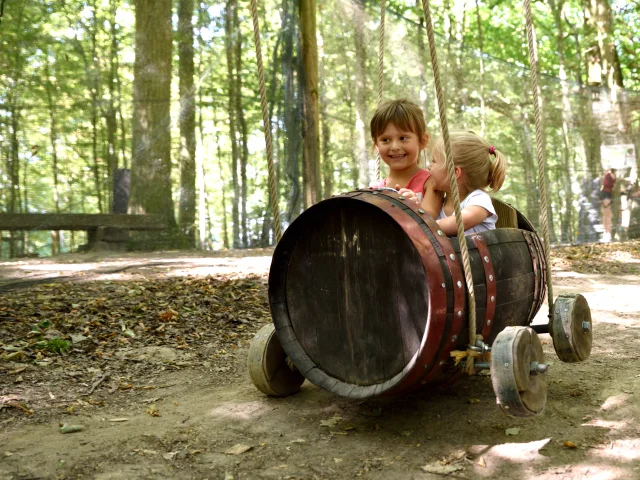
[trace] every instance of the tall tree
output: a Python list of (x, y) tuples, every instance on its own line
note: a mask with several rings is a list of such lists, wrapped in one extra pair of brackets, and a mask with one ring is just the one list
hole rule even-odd
[(352, 6), (353, 10), (354, 41), (355, 47), (355, 111), (356, 119), (355, 123), (356, 141), (356, 154), (358, 161), (358, 186), (363, 187), (368, 186), (370, 182), (368, 159), (367, 140), (369, 136), (367, 132), (368, 113), (367, 108), (367, 78), (366, 63), (367, 57), (365, 31), (365, 12), (363, 0), (355, 0)]
[(238, 11), (239, 9), (237, 2), (232, 10), (233, 14), (234, 47), (233, 56), (234, 54), (235, 79), (236, 83), (235, 90), (235, 105), (242, 146), (239, 159), (240, 173), (240, 180), (241, 216), (240, 220), (241, 228), (241, 245), (248, 248), (247, 215), (247, 196), (248, 192), (247, 169), (249, 156), (248, 145), (248, 129), (247, 122), (245, 118), (242, 93), (243, 84), (242, 57), (243, 39)]
[(303, 172), (305, 207), (309, 207), (319, 201), (321, 197), (321, 182), (319, 146), (319, 125), (318, 58), (318, 52), (316, 36), (316, 0), (304, 0), (299, 2), (299, 9), (302, 43), (302, 53), (305, 77), (304, 88), (304, 167)]
[(226, 5), (225, 14), (225, 43), (227, 66), (227, 83), (229, 126), (229, 138), (231, 145), (232, 182), (233, 188), (232, 215), (232, 226), (233, 247), (238, 248), (242, 246), (240, 235), (240, 215), (239, 211), (240, 203), (240, 182), (238, 173), (239, 159), (239, 154), (236, 122), (237, 118), (237, 106), (236, 104), (238, 92), (237, 85), (237, 72), (235, 72), (235, 45), (234, 26), (233, 22), (234, 16), (234, 11), (237, 7), (237, 0), (228, 0)]
[(164, 215), (171, 227), (176, 227), (174, 208), (172, 197), (171, 170), (170, 100), (172, 47), (171, 8), (171, 0), (135, 0), (135, 24), (134, 101), (132, 137), (133, 149), (130, 211), (134, 213), (144, 213)]
[(179, 226), (190, 245), (195, 246), (196, 184), (196, 138), (195, 134), (196, 122), (196, 114), (194, 76), (194, 49), (193, 44), (194, 34), (192, 20), (194, 9), (194, 0), (180, 0), (178, 7), (178, 35), (180, 112), (179, 116), (180, 136), (180, 150), (179, 154), (180, 178)]

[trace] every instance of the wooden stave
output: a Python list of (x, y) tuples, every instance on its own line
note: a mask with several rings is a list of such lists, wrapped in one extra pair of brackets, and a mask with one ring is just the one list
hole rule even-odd
[[(394, 212), (397, 222), (408, 235), (407, 230), (416, 232), (416, 222), (431, 245), (431, 249), (420, 251), (420, 242), (416, 248), (424, 262), (429, 287), (434, 294), (434, 276), (439, 285), (442, 279), (446, 285), (446, 313), (430, 307), (420, 348), (402, 371), (387, 381), (374, 385), (365, 386), (346, 383), (328, 376), (308, 358), (296, 340), (290, 319), (287, 323), (286, 294), (278, 283), (283, 283), (287, 268), (282, 260), (291, 256), (297, 243), (295, 239), (304, 227), (305, 216), (311, 218), (315, 207), (308, 209), (291, 225), (274, 253), (269, 279), (269, 298), (275, 325), (282, 344), (296, 366), (309, 380), (326, 389), (343, 396), (358, 398), (402, 393), (418, 386), (445, 381), (459, 370), (453, 368), (448, 353), (454, 349), (465, 349), (468, 338), (466, 294), (457, 241), (437, 234), (437, 224), (425, 214), (421, 214), (418, 207), (400, 200), (396, 194), (369, 190), (360, 190), (333, 197), (321, 203), (339, 200), (352, 199), (369, 203), (380, 208), (382, 203), (388, 205), (387, 213)], [(510, 325), (529, 325), (543, 300), (533, 295), (526, 296), (528, 315), (522, 320), (523, 308), (514, 308), (513, 302), (504, 302), (508, 307), (501, 307), (500, 296), (496, 295), (496, 316), (485, 339), (489, 344), (503, 328)], [(531, 258), (531, 245), (527, 244), (524, 237), (528, 232), (516, 229), (501, 229), (479, 234), (482, 241), (493, 259), (497, 247), (505, 243), (521, 243), (518, 254), (524, 259), (528, 257), (532, 264), (531, 271), (525, 273), (533, 273), (533, 262)], [(477, 325), (478, 333), (487, 331), (484, 314), (487, 299), (476, 297)], [(486, 275), (485, 269), (480, 270), (476, 267), (473, 271), (475, 292), (486, 291), (484, 282), (478, 280)], [(482, 262), (473, 241), (468, 241), (472, 264), (480, 265)], [(520, 317), (519, 321), (500, 318), (500, 310), (507, 310), (509, 318)], [(496, 274), (496, 283), (513, 281)], [(456, 292), (453, 286), (462, 280), (463, 288)], [(462, 320), (452, 313), (459, 310), (463, 311)], [(455, 250), (456, 260), (451, 261), (448, 255)], [(544, 285), (544, 274), (537, 277)], [(538, 252), (537, 261), (545, 257)], [(429, 334), (437, 331), (440, 338)], [(532, 244), (541, 245), (539, 239)], [(432, 270), (437, 263), (440, 269)], [(412, 219), (414, 224), (407, 223)]]

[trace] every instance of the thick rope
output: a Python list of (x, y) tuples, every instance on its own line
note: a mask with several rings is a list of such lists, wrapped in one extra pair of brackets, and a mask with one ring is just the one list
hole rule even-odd
[(541, 112), (542, 104), (538, 94), (539, 90), (537, 76), (537, 67), (538, 59), (537, 46), (533, 22), (530, 0), (524, 0), (525, 15), (530, 65), (530, 72), (534, 103), (534, 113), (535, 127), (536, 147), (538, 167), (538, 178), (540, 193), (540, 199), (542, 207), (540, 210), (540, 220), (543, 236), (544, 253), (546, 261), (547, 297), (549, 306), (549, 319), (553, 314), (553, 302), (552, 279), (550, 256), (549, 221), (548, 222), (547, 208), (548, 202), (547, 197), (545, 175), (545, 166), (542, 135), (542, 127)]
[[(440, 120), (445, 150), (445, 159), (453, 202), (459, 241), (468, 295), (469, 344), (475, 347), (476, 339), (476, 310), (473, 281), (468, 250), (461, 213), (458, 186), (451, 151), (446, 113), (446, 104), (440, 78), (435, 41), (430, 9), (429, 0), (422, 0), (431, 59)], [(473, 356), (468, 354), (466, 364), (467, 373), (473, 372)]]
[[(381, 7), (380, 20), (379, 33), (378, 56), (378, 81), (377, 106), (379, 107), (382, 102), (384, 73), (384, 56), (385, 34), (385, 20), (386, 0), (381, 0)], [(376, 150), (376, 181), (379, 181), (381, 176), (381, 160), (379, 152)]]
[(278, 202), (278, 193), (274, 168), (270, 120), (268, 113), (264, 71), (261, 48), (258, 13), (257, 12), (257, 0), (251, 0), (250, 4), (252, 15), (256, 55), (258, 70), (260, 96), (267, 156), (268, 168), (269, 196), (270, 204), (273, 213), (274, 229), (277, 242), (281, 239), (282, 235)]

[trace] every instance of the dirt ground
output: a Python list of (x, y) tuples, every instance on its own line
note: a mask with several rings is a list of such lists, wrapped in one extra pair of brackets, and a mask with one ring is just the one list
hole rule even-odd
[[(206, 256), (172, 252), (144, 256), (131, 254), (119, 256), (76, 255), (0, 263), (0, 479), (223, 479), (433, 479), (437, 478), (566, 479), (639, 479), (640, 471), (640, 244), (579, 247), (554, 252), (554, 294), (580, 292), (589, 300), (594, 324), (594, 344), (590, 359), (577, 365), (559, 362), (548, 335), (542, 335), (546, 360), (550, 363), (547, 406), (542, 415), (526, 419), (508, 417), (497, 407), (488, 375), (466, 377), (453, 386), (406, 396), (358, 401), (341, 398), (306, 382), (299, 393), (287, 398), (269, 398), (255, 389), (248, 377), (245, 360), (252, 335), (270, 320), (266, 292), (270, 250)], [(80, 432), (62, 434), (60, 425), (82, 427)], [(543, 306), (534, 323), (545, 323), (547, 312)]]

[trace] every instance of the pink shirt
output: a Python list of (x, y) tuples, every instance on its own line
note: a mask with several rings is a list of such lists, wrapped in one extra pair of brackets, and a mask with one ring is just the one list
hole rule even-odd
[[(415, 192), (418, 198), (419, 202), (423, 200), (424, 186), (427, 180), (430, 176), (430, 173), (426, 170), (421, 168), (408, 182), (404, 188), (407, 188)], [(370, 187), (374, 188), (378, 188), (387, 187), (387, 180), (386, 178), (379, 181), (371, 183)]]

